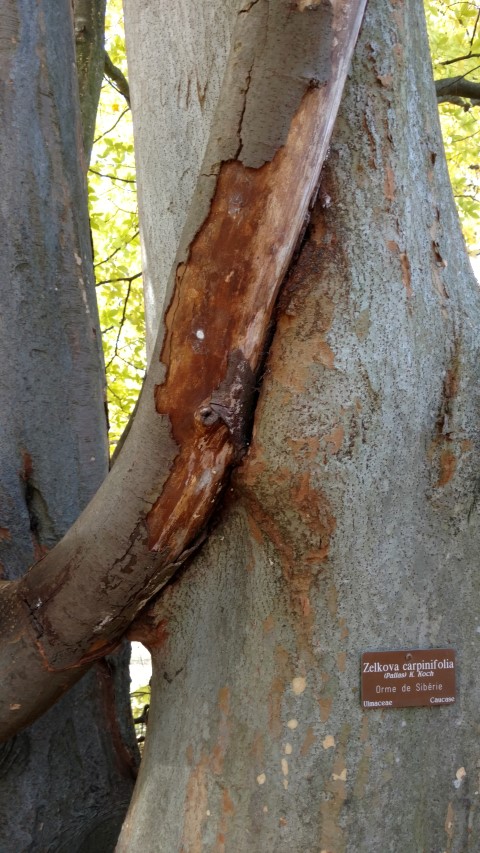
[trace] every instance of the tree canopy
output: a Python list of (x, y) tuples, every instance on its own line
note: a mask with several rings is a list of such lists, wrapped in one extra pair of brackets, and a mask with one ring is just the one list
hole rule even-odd
[(425, 6), (443, 137), (452, 186), (468, 250), (472, 256), (480, 253), (480, 232), (479, 228), (480, 208), (480, 129), (478, 125), (480, 101), (480, 4), (476, 2), (450, 2), (446, 0), (426, 0)]

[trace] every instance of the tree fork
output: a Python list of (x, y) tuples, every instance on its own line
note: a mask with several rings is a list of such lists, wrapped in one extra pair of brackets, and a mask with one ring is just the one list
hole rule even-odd
[[(0, 602), (2, 629), (3, 710), (0, 734), (4, 740), (38, 716), (81, 676), (90, 663), (116, 645), (137, 613), (169, 579), (207, 523), (229, 470), (243, 451), (245, 417), (249, 409), (253, 380), (260, 364), (276, 298), (294, 252), (318, 181), (364, 10), (364, 0), (329, 5), (329, 55), (328, 79), (320, 81), (314, 76), (306, 80), (284, 144), (258, 169), (237, 160), (221, 163), (209, 214), (192, 242), (186, 263), (177, 266), (175, 290), (168, 311), (160, 364), (153, 360), (143, 389), (137, 417), (116, 464), (93, 500), (63, 540), (21, 580), (5, 585)], [(298, 3), (292, 15), (321, 14), (321, 8)]]

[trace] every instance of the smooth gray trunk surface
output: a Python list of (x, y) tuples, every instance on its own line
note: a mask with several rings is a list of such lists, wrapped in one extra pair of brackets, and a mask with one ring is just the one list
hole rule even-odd
[[(16, 579), (63, 535), (102, 482), (108, 467), (104, 397), (104, 376), (98, 316), (96, 307), (82, 159), (71, 7), (69, 0), (41, 3), (8, 0), (0, 14), (0, 156), (2, 180), (0, 203), (0, 363), (0, 568), (3, 579)], [(133, 785), (129, 748), (135, 748), (128, 730), (128, 672), (124, 653), (96, 667), (73, 691), (36, 724), (0, 748), (0, 849), (6, 852), (111, 850)], [(104, 847), (91, 845), (102, 836)]]
[[(478, 733), (480, 694), (477, 660), (480, 639), (478, 561), (479, 404), (478, 379), (479, 295), (464, 248), (445, 167), (421, 3), (371, 0), (306, 241), (286, 286), (258, 404), (250, 454), (236, 474), (218, 524), (199, 556), (162, 595), (148, 626), (155, 670), (145, 757), (118, 850), (141, 853), (258, 853), (428, 853), (476, 851), (479, 837)], [(360, 655), (363, 650), (434, 647), (449, 646), (458, 651), (458, 700), (452, 707), (364, 712), (360, 706)], [(157, 276), (147, 232), (144, 236), (152, 281)], [(162, 202), (144, 198), (152, 223)], [(161, 24), (152, 18), (150, 50), (160, 36)]]
[[(203, 161), (218, 102), (239, 5), (238, 0), (197, 4), (187, 0), (180, 0), (167, 9), (155, 0), (142, 1), (141, 15), (136, 0), (124, 2), (126, 38), (138, 174), (137, 182), (142, 231), (143, 274), (146, 314), (147, 351), (150, 358), (155, 342), (162, 313), (164, 292), (175, 258)], [(215, 184), (214, 177), (205, 177), (211, 191)], [(201, 222), (196, 221), (191, 238)]]

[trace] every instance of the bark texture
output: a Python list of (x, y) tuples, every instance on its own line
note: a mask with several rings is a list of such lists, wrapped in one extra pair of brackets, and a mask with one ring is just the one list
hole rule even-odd
[(85, 164), (88, 168), (93, 143), (97, 110), (105, 65), (105, 51), (104, 44), (106, 0), (74, 0), (74, 25), (78, 84), (79, 88)]
[[(104, 403), (104, 374), (95, 297), (81, 148), (77, 83), (75, 78), (73, 28), (70, 2), (10, 2), (3, 3), (0, 18), (0, 156), (2, 180), (0, 207), (0, 359), (2, 365), (0, 387), (0, 568), (3, 581), (18, 579), (29, 566), (47, 553), (70, 526), (103, 480), (108, 464)], [(105, 850), (111, 849), (132, 789), (132, 766), (127, 766), (128, 746), (135, 748), (124, 720), (129, 720), (127, 663), (124, 653), (100, 665), (39, 723), (0, 747), (0, 849), (4, 851), (87, 851), (86, 838), (104, 832)]]
[[(136, 790), (119, 845), (120, 851), (261, 853), (379, 853), (405, 851), (464, 853), (478, 848), (479, 819), (477, 654), (480, 640), (478, 565), (479, 404), (478, 361), (479, 295), (464, 248), (445, 167), (421, 3), (371, 0), (322, 180), (320, 194), (300, 257), (288, 277), (259, 398), (251, 450), (233, 479), (216, 529), (198, 556), (135, 627), (135, 635), (152, 650), (154, 674), (147, 743)], [(451, 707), (367, 712), (360, 708), (360, 653), (368, 649), (455, 647), (459, 666), (458, 700)]]
[(135, 134), (141, 146), (141, 154), (136, 147), (138, 195), (142, 221), (143, 276), (146, 306), (147, 350), (150, 358), (155, 343), (164, 302), (159, 293), (160, 287), (165, 292), (203, 161), (229, 55), (233, 30), (239, 6), (238, 0), (210, 4), (202, 3), (200, 15), (197, 6), (188, 0), (181, 0), (169, 5), (152, 0), (144, 0), (140, 16), (137, 2), (124, 2), (126, 40)]
[[(260, 125), (242, 123), (242, 145), (261, 150), (264, 127), (275, 126), (275, 140), (268, 142), (272, 160), (254, 169), (240, 161), (221, 163), (210, 211), (192, 244), (187, 261), (173, 270), (175, 287), (166, 318), (166, 334), (159, 332), (158, 349), (161, 360), (153, 359), (132, 429), (109, 477), (68, 535), (20, 581), (4, 588), (0, 603), (3, 620), (3, 646), (0, 653), (5, 675), (2, 690), (5, 706), (0, 722), (1, 737), (16, 732), (53, 703), (97, 659), (114, 648), (134, 617), (200, 544), (229, 470), (245, 453), (257, 374), (262, 364), (275, 298), (304, 227), (312, 195), (315, 191), (364, 8), (362, 0), (338, 4), (332, 16), (328, 6), (324, 26), (330, 51), (313, 48), (305, 57), (305, 68), (296, 67), (287, 78), (286, 91), (293, 91), (296, 109), (290, 101), (282, 121), (263, 121), (270, 108), (268, 89), (263, 88), (263, 111), (256, 96)], [(279, 0), (271, 6), (270, 30), (284, 31), (286, 3)], [(304, 30), (301, 8), (293, 16), (292, 45), (296, 45)], [(274, 52), (268, 41), (264, 48), (271, 63)], [(283, 59), (283, 37), (275, 63)]]

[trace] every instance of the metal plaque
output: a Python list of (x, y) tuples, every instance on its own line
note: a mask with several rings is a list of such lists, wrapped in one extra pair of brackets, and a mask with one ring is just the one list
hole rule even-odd
[(451, 649), (428, 649), (379, 652), (364, 652), (361, 658), (361, 704), (364, 709), (385, 709), (421, 706), (440, 707), (454, 703), (456, 696), (456, 684), (455, 651)]

